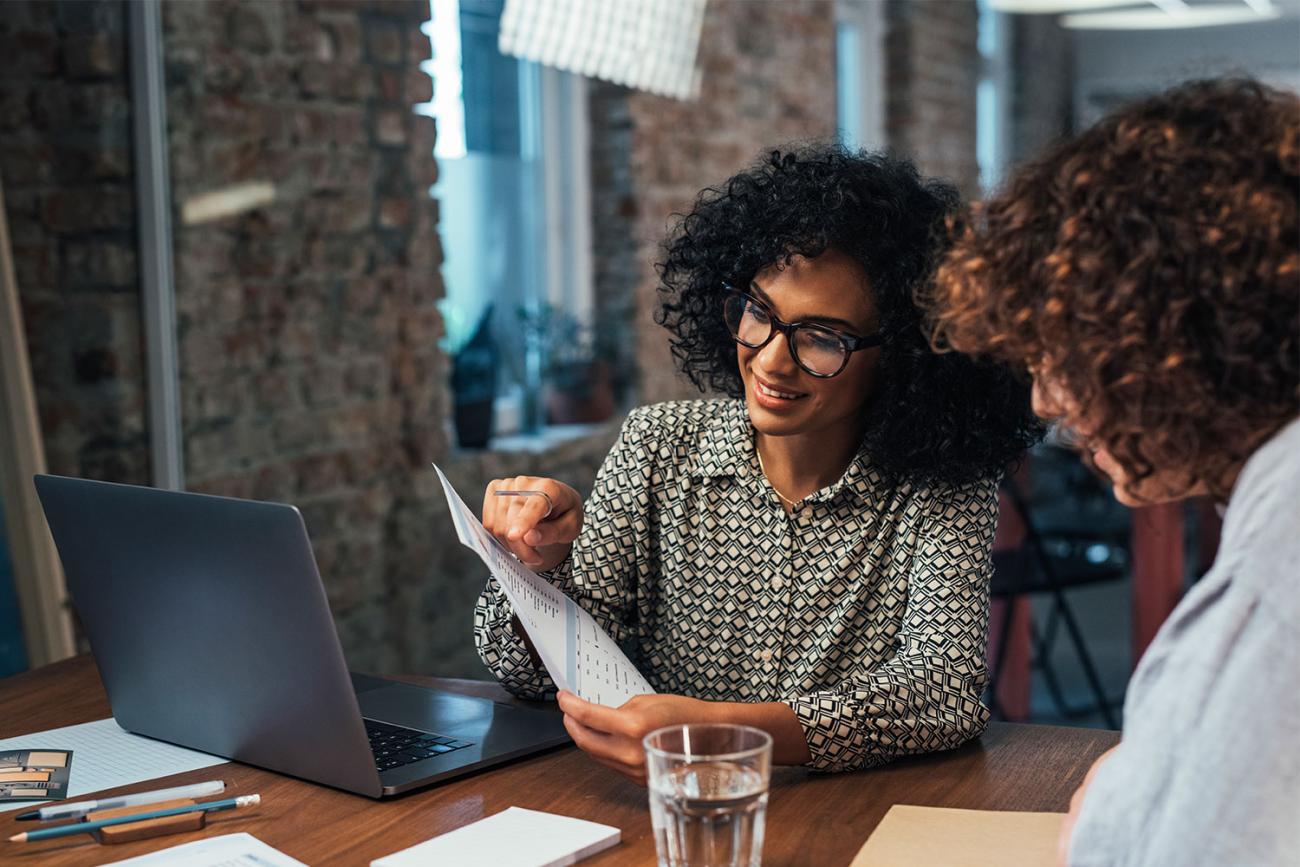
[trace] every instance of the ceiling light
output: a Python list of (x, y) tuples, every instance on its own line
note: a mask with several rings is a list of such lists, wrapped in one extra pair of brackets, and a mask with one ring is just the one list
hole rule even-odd
[(1146, 30), (1190, 28), (1266, 21), (1280, 17), (1279, 9), (1270, 5), (1259, 11), (1242, 3), (1218, 3), (1220, 4), (1191, 6), (1181, 10), (1168, 12), (1157, 9), (1129, 9), (1079, 13), (1065, 15), (1060, 19), (1063, 27), (1074, 29), (1119, 30)]
[(994, 11), (1016, 14), (1056, 14), (1078, 12), (1093, 9), (1098, 9), (1138, 5), (1145, 0), (990, 0), (989, 5)]

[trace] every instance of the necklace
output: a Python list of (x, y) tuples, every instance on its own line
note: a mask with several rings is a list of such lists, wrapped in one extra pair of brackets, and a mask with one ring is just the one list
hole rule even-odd
[(760, 468), (773, 491), (778, 497), (782, 501), (792, 509), (796, 509), (799, 503), (787, 497), (778, 490), (772, 482), (766, 471), (761, 454), (755, 443), (755, 451)]

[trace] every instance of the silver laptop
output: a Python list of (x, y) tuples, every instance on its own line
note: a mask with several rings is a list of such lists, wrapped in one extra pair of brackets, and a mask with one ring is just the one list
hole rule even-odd
[(482, 769), (570, 741), (558, 713), (517, 707), (348, 672), (301, 515), (293, 506), (42, 475), (34, 481), (64, 567), (70, 593), (86, 633), (117, 722), (128, 731), (371, 797), (391, 795)]

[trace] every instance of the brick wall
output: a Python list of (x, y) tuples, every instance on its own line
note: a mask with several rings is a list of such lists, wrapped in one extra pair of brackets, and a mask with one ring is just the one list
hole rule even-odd
[(1071, 131), (1073, 115), (1073, 91), (1074, 43), (1071, 32), (1060, 26), (1055, 15), (1014, 15), (1010, 17), (1011, 51), (1011, 94), (1008, 160), (1012, 166), (1042, 151), (1047, 145)]
[(925, 174), (945, 177), (955, 183), (965, 196), (973, 196), (978, 190), (979, 171), (975, 147), (975, 95), (979, 76), (978, 13), (974, 0), (886, 0), (886, 135), (891, 149), (911, 157)]
[(187, 484), (193, 490), (296, 503), (304, 514), (345, 647), (355, 665), (384, 669), (404, 666), (397, 601), (430, 578), (432, 534), (411, 517), (428, 510), (417, 484), (432, 460), (446, 452), (444, 361), (436, 345), (442, 324), (434, 303), (442, 294), (433, 202), (425, 192), (434, 179), (432, 120), (411, 111), (430, 96), (431, 81), (418, 64), (429, 56), (429, 42), (419, 29), (430, 9), (423, 0), (382, 3), (185, 2), (163, 5), (172, 190), (178, 210), (199, 196), (258, 181), (274, 185), (272, 204), (203, 224), (174, 223), (180, 373)]
[(149, 481), (139, 298), (136, 273), (130, 100), (124, 40), (124, 6), (119, 2), (6, 2), (0, 12), (0, 48), (6, 60), (0, 76), (0, 168), (18, 286), (49, 470), (56, 473), (140, 483)]
[(601, 313), (621, 317), (636, 337), (635, 355), (641, 403), (699, 394), (675, 372), (664, 331), (650, 320), (658, 302), (653, 264), (660, 259), (659, 248), (674, 213), (688, 209), (701, 187), (722, 182), (756, 158), (766, 148), (796, 140), (830, 136), (835, 130), (834, 5), (820, 0), (764, 0), (713, 0), (707, 5), (699, 57), (704, 82), (698, 100), (685, 102), (600, 84), (592, 89), (593, 209), (597, 263), (595, 278)]
[(439, 213), (427, 190), (436, 178), (432, 121), (410, 110), (430, 97), (430, 79), (419, 67), (430, 47), (418, 25), (429, 15), (425, 1), (332, 3), (170, 3), (165, 24), (173, 193), (178, 209), (195, 197), (235, 184), (270, 180), (277, 190), (274, 204), (211, 224), (175, 226), (178, 318), (187, 480), (191, 489), (296, 503), (303, 511), (349, 663), (362, 670), (485, 675), (471, 644), (472, 608), (486, 573), (476, 557), (457, 543), (431, 462), (443, 465), (466, 500), (476, 508), (490, 478), (545, 472), (586, 488), (612, 440), (613, 428), (541, 453), (458, 452), (448, 436), (447, 363), (436, 344), (442, 326), (434, 303), (442, 294), (436, 221), (457, 216)]
[(607, 334), (617, 338), (610, 343), (619, 347), (614, 363), (617, 379), (624, 384), (638, 384), (637, 348), (641, 331), (647, 329), (646, 317), (638, 315), (636, 287), (647, 278), (653, 259), (644, 261), (639, 253), (642, 246), (635, 235), (639, 213), (638, 190), (630, 158), (634, 127), (626, 88), (592, 79), (588, 86), (588, 97), (590, 131), (593, 307), (594, 321)]

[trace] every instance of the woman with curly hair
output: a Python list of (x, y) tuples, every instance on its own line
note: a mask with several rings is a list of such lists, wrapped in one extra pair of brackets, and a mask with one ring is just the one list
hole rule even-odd
[[(644, 780), (643, 734), (672, 723), (719, 721), (756, 725), (773, 735), (775, 761), (830, 770), (861, 768), (905, 754), (953, 747), (983, 732), (988, 578), (1000, 473), (1039, 433), (1027, 389), (1002, 366), (930, 351), (912, 292), (934, 270), (940, 228), (958, 200), (950, 186), (921, 179), (907, 161), (822, 146), (779, 153), (701, 195), (666, 243), (660, 316), (684, 373), (699, 387), (728, 395), (730, 399), (671, 402), (632, 411), (598, 475), (585, 511), (575, 490), (557, 480), (527, 477), (494, 481), (485, 497), (484, 524), (525, 563), (547, 574), (621, 643), (659, 694), (635, 697), (616, 710), (560, 694), (570, 734), (590, 755), (637, 780)], [(536, 699), (554, 693), (554, 683), (534, 661), (502, 590), (491, 579), (476, 608), (476, 641), (483, 660), (511, 692)], [(501, 488), (541, 490), (550, 498), (493, 497)]]
[(1018, 172), (1005, 192), (975, 212), (938, 275), (931, 298), (936, 344), (1009, 362), (1033, 373), (1035, 407), (1043, 417), (1059, 418), (1127, 504), (1160, 503), (1206, 494), (1228, 505), (1215, 565), (1179, 604), (1144, 655), (1128, 687), (1123, 740), (1090, 771), (1062, 832), (1062, 861), (1072, 865), (1292, 864), (1300, 845), (1300, 439), (1300, 98), (1245, 80), (1193, 82), (1122, 110)]

